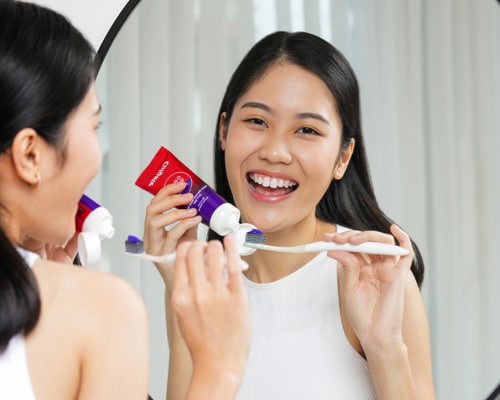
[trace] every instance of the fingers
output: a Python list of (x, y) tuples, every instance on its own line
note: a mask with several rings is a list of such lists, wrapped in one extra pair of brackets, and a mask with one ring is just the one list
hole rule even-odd
[(201, 221), (201, 217), (196, 215), (197, 211), (193, 208), (186, 209), (185, 207), (192, 201), (193, 195), (190, 193), (180, 193), (185, 187), (185, 181), (163, 187), (147, 206), (144, 224), (144, 235), (143, 239), (146, 251), (151, 254), (162, 254), (172, 252), (176, 249), (177, 243), (181, 238), (196, 239), (197, 233), (197, 227)]
[(156, 229), (168, 226), (180, 220), (192, 217), (196, 215), (196, 210), (192, 208), (186, 209), (181, 207), (187, 206), (192, 199), (193, 195), (190, 193), (183, 194), (179, 192), (184, 188), (185, 184), (184, 181), (176, 184), (168, 185), (161, 189), (157, 194), (150, 202), (146, 209), (146, 224)]
[(399, 267), (403, 276), (407, 274), (411, 268), (413, 257), (414, 259), (414, 252), (411, 240), (409, 236), (400, 228), (394, 224), (390, 228), (391, 232), (398, 241), (400, 246), (407, 249), (409, 251), (408, 255), (401, 257), (401, 260), (398, 264), (398, 268)]
[[(366, 242), (374, 242), (392, 245), (395, 244), (394, 236), (390, 234), (377, 231), (365, 231), (350, 230), (337, 233), (328, 233), (324, 235), (325, 240), (328, 240), (340, 244), (346, 244), (359, 245)], [(373, 254), (342, 251), (332, 251), (327, 254), (344, 265), (352, 265), (356, 264), (360, 266), (365, 265), (384, 263), (397, 263), (400, 257), (394, 256)], [(404, 232), (399, 229), (400, 235), (407, 236)]]
[(414, 256), (414, 252), (411, 240), (409, 236), (398, 226), (394, 224), (390, 227), (391, 232), (398, 241), (400, 246), (409, 250), (409, 254), (404, 257), (413, 258)]
[(209, 282), (208, 273), (208, 263), (209, 261), (206, 252), (208, 246), (207, 242), (198, 240), (192, 242), (187, 252), (186, 256), (187, 272), (190, 284), (196, 292), (200, 292), (205, 289)]
[[(224, 240), (226, 255), (224, 255), (224, 250), (221, 242), (215, 240), (208, 242), (198, 240), (179, 244), (176, 254), (176, 260), (174, 264), (174, 281), (178, 282), (182, 285), (190, 285), (196, 290), (203, 290), (207, 284), (219, 288), (225, 285), (231, 290), (239, 289), (242, 285), (242, 261), (239, 255), (237, 245), (233, 237), (227, 236)], [(227, 280), (224, 272), (225, 266), (227, 270)]]
[(355, 245), (370, 241), (371, 241), (389, 244), (394, 244), (394, 238), (392, 235), (384, 233), (377, 231), (365, 231), (350, 230), (337, 233), (333, 233), (327, 234), (328, 238), (333, 241), (340, 244), (347, 243), (353, 244)]
[[(186, 186), (186, 182), (178, 182), (173, 184), (167, 185), (160, 190), (158, 192), (153, 198), (150, 202), (151, 208), (159, 207), (164, 209), (169, 209), (181, 205), (185, 205), (189, 202), (193, 195), (190, 193), (181, 193)], [(167, 204), (167, 208), (163, 207)]]
[(186, 288), (189, 284), (189, 278), (187, 268), (187, 254), (191, 244), (190, 242), (181, 243), (177, 248), (176, 256), (174, 264), (174, 270), (173, 274), (174, 278), (174, 286), (180, 289)]
[(64, 248), (64, 250), (70, 259), (73, 260), (76, 256), (78, 249), (78, 233), (75, 233), (71, 239), (67, 242)]
[(228, 288), (232, 291), (236, 291), (243, 290), (242, 271), (242, 261), (238, 251), (238, 247), (236, 241), (232, 235), (227, 235), (224, 239), (224, 244), (226, 252), (228, 279)]

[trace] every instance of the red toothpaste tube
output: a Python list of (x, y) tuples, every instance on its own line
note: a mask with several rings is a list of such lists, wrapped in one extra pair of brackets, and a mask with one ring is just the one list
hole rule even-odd
[(208, 226), (219, 235), (224, 236), (238, 229), (239, 226), (240, 212), (235, 206), (229, 203), (216, 192), (172, 153), (162, 145), (153, 158), (137, 179), (135, 183), (136, 185), (154, 195), (156, 195), (164, 186), (182, 181), (187, 183), (183, 193), (192, 192), (193, 198), (191, 202), (182, 208), (195, 208), (202, 219), (202, 223)]

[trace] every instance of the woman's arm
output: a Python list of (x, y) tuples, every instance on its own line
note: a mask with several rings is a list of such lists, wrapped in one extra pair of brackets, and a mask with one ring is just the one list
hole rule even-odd
[[(410, 270), (413, 251), (409, 237), (400, 229), (393, 225), (390, 230), (402, 247), (408, 248), (410, 254), (404, 257), (382, 256), (349, 253), (337, 251), (329, 252), (330, 256), (338, 260), (341, 266), (339, 284), (342, 312), (345, 317), (344, 324), (348, 325), (346, 333), (351, 343), (358, 342), (367, 360), (371, 378), (377, 398), (386, 400), (397, 399), (435, 399), (433, 386), (429, 336), (427, 319), (420, 292)], [(350, 231), (326, 236), (336, 242), (357, 244), (367, 241), (377, 241), (394, 244), (393, 236), (371, 231), (363, 232)]]
[(409, 273), (404, 299), (404, 311), (401, 342), (365, 345), (363, 348), (367, 357), (370, 373), (375, 386), (378, 399), (394, 399), (398, 398), (419, 399), (435, 399), (432, 371), (432, 366), (429, 331), (427, 318), (421, 295), (413, 275)]

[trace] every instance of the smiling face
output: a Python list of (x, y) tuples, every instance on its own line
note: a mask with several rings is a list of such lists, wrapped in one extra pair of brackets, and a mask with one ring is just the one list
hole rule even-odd
[(243, 221), (252, 223), (267, 233), (292, 231), (296, 232), (300, 225), (315, 226), (315, 208), (333, 179), (341, 179), (353, 150), (353, 145), (341, 152), (342, 125), (333, 96), (321, 79), (307, 70), (288, 63), (276, 63), (241, 96), (235, 105), (229, 122), (220, 124), (220, 137), (225, 156), (227, 178), (236, 204), (241, 212)]

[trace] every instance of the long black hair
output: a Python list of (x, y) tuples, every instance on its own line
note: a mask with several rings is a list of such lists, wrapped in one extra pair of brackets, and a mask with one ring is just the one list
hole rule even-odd
[[(321, 79), (329, 89), (336, 103), (338, 112), (342, 121), (342, 147), (348, 146), (351, 140), (355, 139), (355, 148), (346, 172), (341, 180), (333, 180), (323, 197), (316, 208), (316, 216), (321, 220), (359, 230), (375, 230), (390, 233), (390, 225), (394, 222), (379, 208), (371, 180), (361, 127), (361, 112), (358, 82), (350, 64), (340, 51), (322, 38), (306, 32), (298, 32), (292, 33), (279, 31), (267, 35), (253, 46), (243, 59), (233, 74), (227, 87), (218, 114), (226, 113), (225, 124), (229, 124), (235, 103), (270, 67), (279, 62), (294, 64), (311, 72)], [(220, 144), (220, 118), (218, 118), (214, 138), (214, 166), (215, 188), (228, 202), (234, 203), (227, 177), (223, 151)], [(416, 244), (412, 241), (415, 256), (412, 265), (412, 271), (420, 288), (424, 275), (424, 265), (422, 257)], [(218, 237), (211, 230), (208, 237), (213, 238)]]
[[(90, 43), (71, 24), (65, 17), (45, 7), (22, 1), (0, 0), (0, 154), (9, 150), (17, 133), (24, 128), (31, 127), (48, 143), (54, 146), (64, 157), (64, 125), (70, 114), (82, 101), (95, 77), (95, 53)], [(12, 337), (18, 334), (27, 334), (33, 329), (39, 318), (41, 307), (38, 289), (34, 275), (7, 236), (4, 225), (5, 221), (1, 217), (0, 222), (0, 353), (4, 350)], [(0, 204), (0, 214), (6, 213), (5, 205)]]

